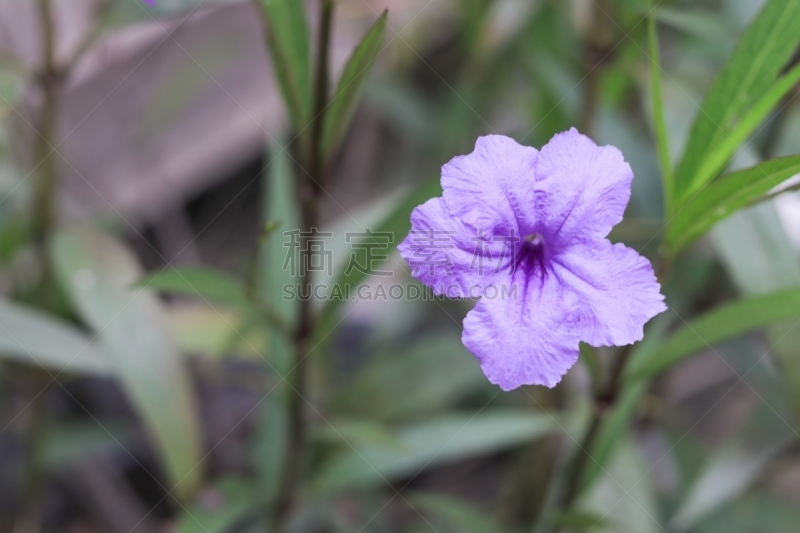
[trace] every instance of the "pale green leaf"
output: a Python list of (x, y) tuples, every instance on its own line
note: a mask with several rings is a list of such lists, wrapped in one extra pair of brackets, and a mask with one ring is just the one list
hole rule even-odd
[(37, 368), (44, 367), (56, 375), (62, 372), (69, 372), (108, 375), (112, 374), (111, 360), (105, 349), (96, 341), (62, 320), (35, 309), (0, 299), (0, 351), (3, 357), (11, 358)]
[(88, 229), (60, 231), (53, 240), (53, 255), (56, 273), (81, 317), (93, 328), (108, 347), (115, 371), (138, 414), (142, 418), (163, 458), (165, 469), (178, 497), (186, 500), (201, 480), (201, 438), (196, 402), (187, 369), (183, 365), (179, 352), (169, 332), (166, 314), (155, 294), (144, 289), (131, 287), (142, 273), (135, 257), (124, 245), (104, 234)]

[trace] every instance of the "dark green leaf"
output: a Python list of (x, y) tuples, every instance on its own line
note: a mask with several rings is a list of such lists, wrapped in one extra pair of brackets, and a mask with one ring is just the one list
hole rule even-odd
[(709, 90), (692, 127), (684, 155), (678, 167), (676, 175), (676, 194), (682, 198), (687, 198), (715, 175), (702, 175), (698, 173), (706, 157), (723, 142), (748, 111), (769, 92), (781, 70), (793, 54), (800, 39), (800, 0), (770, 0), (745, 32), (723, 70), (718, 76)]
[(156, 273), (148, 275), (138, 282), (136, 286), (157, 290), (180, 293), (186, 295), (211, 299), (240, 306), (247, 306), (248, 302), (243, 284), (226, 274), (204, 267), (192, 267), (180, 268), (168, 267)]
[(309, 36), (304, 13), (303, 2), (295, 0), (259, 0), (265, 16), (267, 31), (267, 41), (277, 79), (287, 105), (294, 126), (297, 132), (305, 132), (311, 119), (311, 71), (309, 49)]
[(800, 316), (800, 288), (794, 288), (768, 294), (746, 298), (722, 305), (681, 328), (649, 355), (633, 361), (627, 372), (630, 377), (640, 378), (654, 375), (694, 353), (711, 345), (777, 322), (786, 319)]
[(668, 254), (675, 255), (684, 247), (710, 230), (713, 225), (756, 200), (784, 181), (800, 173), (800, 155), (771, 160), (724, 176), (708, 185), (684, 204), (675, 215), (669, 228), (666, 243)]
[(348, 61), (325, 112), (324, 130), (322, 144), (322, 151), (324, 160), (328, 160), (335, 155), (345, 136), (359, 101), (365, 83), (383, 43), (387, 21), (387, 11), (385, 11), (363, 38)]
[(143, 275), (136, 259), (128, 249), (108, 236), (89, 229), (61, 231), (53, 240), (53, 255), (56, 272), (80, 315), (98, 334), (107, 346), (117, 375), (139, 414), (143, 419), (163, 457), (165, 467), (177, 496), (185, 500), (195, 489), (201, 478), (201, 439), (196, 402), (188, 373), (168, 329), (168, 319), (155, 294), (131, 285)]

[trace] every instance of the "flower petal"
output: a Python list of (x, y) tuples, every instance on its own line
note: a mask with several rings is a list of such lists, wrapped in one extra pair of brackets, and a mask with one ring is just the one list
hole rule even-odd
[(508, 236), (510, 230), (519, 231), (519, 225), (523, 222), (531, 227), (534, 204), (534, 166), (538, 153), (536, 149), (518, 144), (513, 139), (500, 135), (491, 135), (478, 138), (473, 152), (467, 155), (455, 157), (442, 167), (442, 184), (444, 197), (450, 212), (471, 226), (489, 233), (500, 232)]
[(556, 135), (542, 149), (536, 163), (536, 212), (541, 224), (541, 231), (553, 242), (570, 243), (577, 239), (601, 239), (607, 236), (613, 226), (620, 222), (629, 199), (633, 172), (620, 151), (612, 146), (599, 147), (590, 139), (573, 129)]
[(583, 316), (581, 340), (593, 346), (625, 345), (641, 340), (643, 336), (643, 326), (648, 320), (667, 309), (650, 262), (635, 251), (622, 244), (611, 244), (607, 239), (570, 247), (553, 258), (553, 270), (563, 283), (580, 296)]
[(480, 360), (482, 369), (489, 380), (505, 390), (510, 390), (526, 384), (555, 386), (566, 372), (577, 361), (579, 350), (579, 333), (584, 328), (579, 323), (581, 316), (576, 294), (560, 286), (558, 279), (551, 272), (525, 279), (525, 274), (516, 274), (510, 284), (512, 297), (490, 299), (486, 294), (464, 320), (462, 343)]
[[(454, 298), (481, 297), (483, 287), (491, 283), (505, 265), (501, 264), (502, 259), (507, 263), (514, 259), (509, 253), (507, 258), (498, 258), (492, 251), (498, 249), (498, 243), (487, 243), (487, 246), (481, 246), (476, 232), (473, 228), (465, 226), (459, 219), (451, 215), (443, 198), (435, 197), (414, 209), (411, 216), (412, 228), (409, 234), (398, 247), (400, 254), (408, 263), (412, 270), (412, 275), (425, 284), (432, 288), (435, 294)], [(490, 256), (481, 260), (482, 249)]]

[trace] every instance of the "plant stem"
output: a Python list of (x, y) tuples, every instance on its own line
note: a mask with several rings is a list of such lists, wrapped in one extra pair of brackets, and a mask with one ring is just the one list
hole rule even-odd
[[(35, 169), (34, 193), (31, 225), (33, 242), (41, 270), (41, 277), (34, 298), (42, 309), (53, 309), (55, 294), (49, 251), (49, 238), (55, 225), (56, 216), (55, 201), (57, 168), (51, 152), (55, 141), (57, 118), (57, 101), (60, 82), (60, 74), (55, 63), (55, 34), (51, 0), (39, 0), (38, 6), (42, 35), (42, 64), (33, 82), (41, 95), (42, 99), (34, 140), (32, 165)], [(24, 503), (13, 526), (14, 533), (34, 533), (41, 529), (41, 512), (45, 479), (43, 462), (44, 440), (47, 429), (46, 395), (41, 393), (49, 381), (49, 374), (38, 368), (29, 368), (20, 372), (23, 382), (30, 385), (26, 388), (31, 406), (30, 421), (27, 425), (27, 446), (25, 462), (25, 482), (23, 490)]]
[(574, 504), (580, 492), (588, 463), (599, 435), (607, 414), (615, 403), (622, 388), (622, 378), (625, 367), (633, 352), (632, 345), (627, 345), (617, 354), (610, 372), (608, 380), (604, 386), (598, 386), (594, 396), (594, 403), (592, 416), (584, 434), (569, 463), (567, 478), (559, 506), (562, 512), (570, 510)]
[[(310, 263), (311, 241), (317, 238), (312, 233), (319, 226), (319, 205), (325, 177), (325, 171), (322, 151), (322, 139), (324, 112), (327, 103), (328, 81), (328, 60), (334, 4), (333, 0), (322, 0), (319, 38), (316, 61), (311, 144), (310, 150), (304, 159), (308, 173), (301, 182), (300, 193), (302, 228), (300, 239), (300, 285), (309, 289), (313, 279), (307, 267)], [(300, 301), (297, 328), (294, 337), (294, 353), (293, 368), (287, 377), (290, 387), (288, 398), (289, 426), (286, 457), (281, 482), (281, 488), (272, 520), (272, 531), (283, 531), (295, 501), (306, 444), (306, 431), (303, 413), (307, 386), (307, 370), (306, 359), (311, 348), (315, 323), (311, 298)]]

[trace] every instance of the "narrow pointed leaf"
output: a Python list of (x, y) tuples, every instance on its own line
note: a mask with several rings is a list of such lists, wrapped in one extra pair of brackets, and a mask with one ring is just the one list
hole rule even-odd
[(298, 0), (260, 0), (266, 23), (267, 42), (277, 80), (288, 108), (293, 125), (298, 132), (303, 132), (310, 123), (311, 95), (311, 71), (309, 49), (309, 35), (306, 23), (303, 2)]
[(325, 117), (323, 139), (323, 158), (326, 160), (334, 156), (345, 136), (357, 106), (366, 81), (382, 45), (384, 38), (388, 14), (385, 10), (356, 48), (347, 63), (326, 110)]
[(653, 109), (653, 121), (659, 162), (661, 170), (665, 198), (668, 213), (673, 200), (673, 179), (672, 170), (664, 110), (664, 105), (662, 89), (661, 65), (657, 34), (655, 14), (650, 14), (648, 22), (648, 37), (650, 61), (650, 80), (651, 98)]
[(702, 163), (698, 169), (695, 179), (697, 183), (702, 184), (712, 180), (727, 164), (740, 147), (778, 104), (800, 80), (800, 64), (774, 83), (770, 89), (762, 96), (727, 135), (720, 139), (719, 144), (708, 154), (704, 158)]
[(728, 137), (745, 115), (772, 87), (778, 75), (791, 57), (800, 42), (800, 0), (770, 0), (742, 36), (724, 68), (713, 83), (704, 100), (691, 129), (685, 152), (676, 172), (676, 193), (685, 198), (698, 189), (713, 176), (702, 176), (697, 173), (706, 156)]
[(559, 432), (559, 426), (550, 415), (508, 409), (510, 410), (487, 411), (474, 415), (446, 415), (402, 428), (397, 431), (399, 446), (363, 445), (342, 443), (347, 450), (323, 466), (317, 480), (317, 488), (323, 492), (334, 491), (346, 488), (384, 485), (388, 480), (415, 476), (426, 468), (449, 463), (477, 455), (494, 453)]
[(64, 321), (48, 315), (38, 310), (0, 299), (0, 352), (3, 356), (30, 365), (35, 368), (43, 367), (56, 374), (63, 372), (107, 375), (112, 374), (111, 361), (102, 347), (90, 337)]
[(711, 183), (685, 203), (676, 214), (669, 227), (666, 244), (669, 255), (674, 255), (684, 247), (705, 234), (718, 222), (761, 197), (778, 185), (800, 173), (800, 156), (791, 156), (772, 160), (726, 175)]
[(643, 357), (632, 362), (627, 375), (632, 378), (644, 378), (657, 374), (672, 365), (697, 352), (715, 344), (786, 319), (800, 317), (800, 288), (794, 288), (759, 296), (749, 297), (725, 304), (690, 322), (671, 336), (655, 350)]
[(183, 365), (177, 348), (170, 334), (166, 314), (155, 294), (144, 289), (131, 287), (142, 273), (135, 257), (127, 248), (107, 235), (88, 229), (63, 231), (57, 234), (53, 244), (53, 255), (56, 273), (81, 317), (93, 328), (108, 347), (115, 371), (136, 410), (150, 432), (156, 447), (161, 453), (171, 489), (181, 499), (189, 498), (201, 479), (201, 439), (196, 402), (187, 369)]
[(137, 286), (150, 289), (183, 294), (190, 296), (206, 298), (235, 305), (243, 306), (248, 304), (243, 284), (237, 280), (223, 273), (207, 268), (199, 267), (177, 268), (169, 267), (161, 271), (149, 275), (137, 282)]

